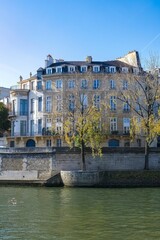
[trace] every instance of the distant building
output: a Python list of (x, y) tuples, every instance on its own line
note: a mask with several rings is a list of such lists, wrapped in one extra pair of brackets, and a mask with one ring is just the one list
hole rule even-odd
[[(45, 61), (45, 67), (37, 69), (37, 74), (26, 79), (20, 78), (18, 85), (11, 87), (10, 94), (11, 110), (10, 114), (11, 124), (11, 136), (7, 137), (8, 145), (11, 147), (16, 147), (35, 146), (39, 147), (44, 146), (66, 146), (63, 136), (63, 107), (66, 98), (70, 97), (75, 87), (75, 80), (78, 81), (78, 87), (85, 92), (87, 100), (89, 94), (93, 96), (95, 106), (99, 106), (102, 100), (106, 99), (109, 108), (104, 116), (109, 126), (109, 136), (104, 143), (104, 146), (119, 146), (123, 147), (134, 146), (142, 146), (143, 142), (139, 139), (132, 143), (130, 142), (129, 131), (132, 112), (128, 105), (121, 103), (116, 100), (117, 90), (117, 75), (123, 79), (123, 83), (124, 91), (128, 86), (125, 77), (128, 74), (134, 74), (138, 75), (142, 70), (140, 62), (138, 51), (129, 52), (125, 57), (110, 61), (93, 61), (92, 57), (88, 56), (85, 61), (68, 61), (53, 59), (51, 55), (48, 55)], [(60, 113), (61, 117), (57, 117), (57, 112)], [(74, 107), (71, 102), (69, 108)]]

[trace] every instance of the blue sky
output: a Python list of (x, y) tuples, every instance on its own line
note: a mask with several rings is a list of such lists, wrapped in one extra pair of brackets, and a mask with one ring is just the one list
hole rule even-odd
[(111, 60), (124, 55), (130, 51), (135, 50), (139, 51), (142, 62), (147, 58), (150, 52), (160, 55), (160, 0), (0, 0), (0, 86), (7, 87), (17, 84), (20, 74), (24, 79), (29, 77), (30, 71), (34, 74), (39, 67), (44, 67), (44, 60), (49, 53), (55, 58), (62, 58), (66, 60), (84, 60), (87, 55), (91, 55), (94, 60)]

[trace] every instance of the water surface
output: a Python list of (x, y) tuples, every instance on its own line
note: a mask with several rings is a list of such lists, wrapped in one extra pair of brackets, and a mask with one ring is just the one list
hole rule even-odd
[(138, 188), (122, 189), (74, 188), (50, 188), (16, 187), (0, 187), (0, 239), (10, 239), (38, 240), (43, 239), (52, 240), (91, 240), (89, 239), (98, 240), (104, 239), (113, 240), (145, 240), (160, 239), (160, 188), (146, 188), (142, 189)]

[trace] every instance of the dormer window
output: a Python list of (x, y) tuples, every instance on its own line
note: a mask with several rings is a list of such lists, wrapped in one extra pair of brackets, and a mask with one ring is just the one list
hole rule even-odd
[(75, 72), (75, 66), (68, 66), (68, 72)]
[(52, 68), (47, 68), (46, 73), (48, 74), (52, 74)]
[(81, 72), (87, 72), (87, 66), (81, 66)]
[(139, 73), (139, 69), (137, 68), (133, 68), (133, 72), (134, 74), (138, 74)]
[(56, 73), (62, 73), (62, 67), (56, 67)]
[(122, 67), (122, 72), (124, 73), (128, 73), (128, 68), (126, 67)]
[(99, 72), (100, 70), (100, 66), (93, 66), (93, 72)]
[(116, 73), (116, 67), (114, 66), (109, 66), (107, 67), (106, 68), (106, 72), (111, 73)]

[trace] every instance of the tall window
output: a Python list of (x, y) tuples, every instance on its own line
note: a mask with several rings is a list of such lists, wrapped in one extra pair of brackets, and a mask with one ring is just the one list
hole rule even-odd
[(47, 96), (46, 99), (46, 112), (51, 112), (51, 96)]
[(42, 81), (38, 81), (37, 84), (37, 90), (41, 90), (42, 88)]
[(127, 90), (128, 88), (128, 81), (127, 80), (123, 80), (123, 90)]
[(88, 104), (88, 96), (85, 94), (81, 94), (80, 99), (80, 103), (82, 108), (85, 109), (87, 108)]
[(93, 103), (96, 108), (99, 109), (100, 109), (100, 95), (95, 94), (93, 99)]
[(42, 119), (38, 119), (38, 134), (42, 134)]
[(31, 83), (31, 90), (35, 90), (35, 82), (33, 80)]
[(86, 89), (88, 86), (88, 81), (85, 79), (84, 78), (81, 82), (81, 88)]
[(112, 111), (116, 110), (117, 104), (116, 100), (116, 96), (110, 96), (110, 110), (114, 110)]
[(57, 110), (58, 112), (62, 111), (62, 99), (61, 95), (57, 95)]
[(52, 88), (52, 81), (51, 80), (47, 80), (46, 83), (46, 90), (51, 90)]
[(123, 111), (126, 112), (130, 111), (130, 109), (129, 102), (128, 104), (127, 102), (123, 104)]
[(20, 123), (20, 135), (22, 136), (26, 136), (26, 127), (27, 125), (25, 120), (21, 120)]
[(25, 99), (20, 99), (20, 115), (23, 116), (25, 115), (25, 117), (28, 113), (28, 101)]
[(69, 80), (68, 83), (68, 88), (72, 89), (75, 88), (75, 80)]
[(69, 97), (69, 110), (72, 111), (75, 109), (75, 99), (73, 94), (70, 94)]
[(129, 134), (130, 126), (130, 118), (123, 118), (123, 133), (127, 134), (128, 132)]
[(109, 82), (110, 86), (110, 89), (115, 89), (116, 88), (116, 84), (115, 80), (111, 79)]
[(15, 132), (15, 121), (12, 121), (11, 124), (11, 136), (14, 136)]
[(33, 113), (35, 109), (35, 99), (33, 97), (31, 100), (31, 113)]
[(117, 131), (117, 118), (113, 118), (115, 117), (111, 118), (110, 119), (110, 131), (112, 132), (113, 131)]
[(62, 80), (60, 79), (58, 80), (56, 80), (56, 88), (58, 89), (62, 88)]
[(93, 81), (93, 89), (97, 89), (100, 88), (100, 80), (97, 79)]
[(38, 111), (42, 111), (42, 97), (38, 97)]
[(57, 139), (56, 141), (56, 145), (57, 147), (61, 147), (62, 145), (62, 140), (61, 139)]
[(34, 120), (30, 120), (30, 135), (33, 136), (34, 134)]
[(16, 100), (13, 100), (12, 103), (12, 107), (13, 115), (15, 115), (16, 104)]
[(47, 139), (46, 141), (46, 145), (47, 147), (51, 147), (51, 139)]

